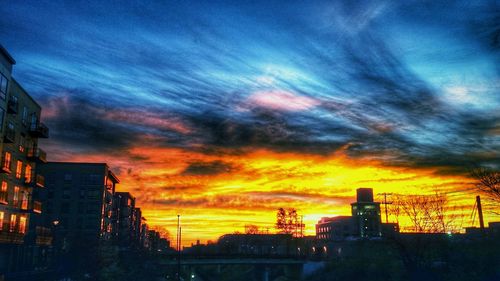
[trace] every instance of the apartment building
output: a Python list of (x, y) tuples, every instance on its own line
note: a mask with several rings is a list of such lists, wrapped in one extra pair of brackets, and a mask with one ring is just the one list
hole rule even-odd
[(40, 121), (41, 107), (22, 87), (12, 76), (12, 66), (16, 63), (5, 49), (0, 46), (0, 147), (1, 151), (0, 166), (0, 273), (21, 271), (40, 265), (35, 263), (41, 247), (50, 245), (50, 233), (45, 229), (37, 227), (30, 222), (42, 213), (42, 207), (41, 202), (34, 200), (34, 192), (44, 187), (44, 179), (43, 175), (35, 173), (37, 165), (46, 161), (46, 153), (38, 147), (38, 138), (48, 138), (48, 128)]
[(38, 171), (45, 175), (45, 190), (39, 197), (44, 207), (44, 213), (43, 218), (45, 225), (54, 225), (56, 238), (55, 245), (70, 249), (80, 245), (94, 245), (101, 239), (109, 240), (117, 233), (116, 224), (116, 216), (113, 204), (116, 186), (120, 181), (105, 163), (82, 163), (60, 162), (49, 162), (39, 166)]
[(137, 244), (140, 232), (140, 212), (137, 218), (138, 212), (137, 214), (138, 208), (135, 208), (135, 198), (128, 192), (116, 192), (114, 197), (115, 201), (116, 224), (117, 232), (116, 230), (117, 241), (123, 246), (129, 246), (133, 243)]

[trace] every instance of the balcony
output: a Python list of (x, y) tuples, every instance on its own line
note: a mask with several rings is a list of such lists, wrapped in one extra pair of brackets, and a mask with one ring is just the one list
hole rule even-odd
[(0, 173), (5, 173), (10, 174), (11, 172), (11, 163), (9, 158), (8, 162), (5, 158), (1, 160), (0, 166)]
[(11, 98), (8, 102), (7, 107), (7, 113), (10, 114), (17, 114), (18, 112), (19, 104), (17, 99), (15, 99)]
[(41, 187), (41, 188), (45, 187), (45, 179), (43, 175), (38, 174), (36, 175), (35, 175), (31, 178), (25, 178), (25, 184), (29, 185), (33, 185), (35, 187)]
[(14, 143), (15, 141), (15, 129), (9, 126), (6, 126), (5, 131), (4, 138), (4, 142), (7, 143)]
[(19, 233), (17, 227), (11, 231), (10, 226), (8, 223), (3, 223), (1, 228), (0, 229), (0, 244), (6, 243), (11, 244), (23, 244), (24, 242), (24, 233)]
[(47, 162), (46, 157), (46, 152), (39, 148), (32, 148), (28, 150), (27, 157), (29, 160), (41, 163), (45, 163)]
[(41, 214), (42, 212), (42, 205), (41, 201), (39, 201), (35, 200), (34, 202), (33, 200), (33, 204), (32, 209), (33, 213)]
[(0, 192), (0, 204), (8, 204), (7, 197), (8, 199), (7, 195), (8, 197), (8, 193), (4, 191), (5, 192)]
[(40, 187), (44, 187), (45, 185), (45, 179), (43, 175), (37, 174), (35, 178), (35, 182), (36, 186)]
[(47, 126), (40, 122), (39, 124), (31, 124), (29, 133), (34, 137), (41, 138), (48, 138), (49, 136), (49, 130)]

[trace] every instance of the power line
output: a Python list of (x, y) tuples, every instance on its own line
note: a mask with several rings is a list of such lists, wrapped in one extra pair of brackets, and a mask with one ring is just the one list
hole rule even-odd
[(391, 195), (394, 193), (378, 193), (378, 195), (383, 195), (384, 197), (384, 202), (383, 202), (385, 210), (386, 222), (387, 224), (388, 222), (388, 212), (387, 205), (389, 204), (393, 204), (393, 202), (387, 202), (387, 195)]

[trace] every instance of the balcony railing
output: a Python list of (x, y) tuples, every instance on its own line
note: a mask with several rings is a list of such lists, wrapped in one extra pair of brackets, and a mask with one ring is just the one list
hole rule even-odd
[(37, 174), (35, 178), (35, 184), (39, 187), (44, 187), (45, 185), (45, 177), (43, 175)]
[(8, 204), (7, 199), (8, 193), (4, 191), (5, 192), (0, 192), (0, 204)]
[(40, 122), (39, 124), (31, 124), (30, 129), (30, 133), (33, 137), (42, 138), (48, 138), (49, 136), (49, 130), (47, 126)]
[(29, 149), (27, 155), (28, 159), (30, 159), (31, 161), (42, 162), (40, 163), (45, 163), (47, 162), (46, 157), (46, 152), (43, 150), (39, 148), (34, 147)]
[(25, 184), (27, 185), (31, 185), (34, 187), (45, 187), (45, 179), (43, 175), (38, 174), (36, 175), (35, 175), (31, 178), (25, 178)]
[(12, 230), (9, 223), (4, 223), (1, 225), (0, 232), (0, 244), (6, 243), (13, 244), (23, 244), (24, 242), (24, 238), (25, 234), (23, 233), (19, 233), (19, 226), (17, 225)]
[(11, 164), (10, 160), (8, 161), (4, 158), (3, 158), (0, 164), (0, 173), (6, 173), (10, 174), (11, 172)]
[(41, 214), (42, 212), (42, 202), (40, 201), (35, 200), (34, 202), (33, 200), (33, 204), (32, 211), (35, 213)]
[(8, 102), (7, 109), (7, 113), (10, 114), (17, 114), (18, 112), (19, 104), (17, 99), (13, 99), (11, 98)]
[(8, 125), (5, 130), (4, 138), (4, 142), (7, 143), (14, 143), (15, 141), (15, 129), (11, 128)]

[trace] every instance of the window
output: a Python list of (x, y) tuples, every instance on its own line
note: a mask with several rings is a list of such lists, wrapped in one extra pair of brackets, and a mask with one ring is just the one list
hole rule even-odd
[(35, 113), (34, 113), (32, 114), (31, 115), (31, 125), (30, 125), (32, 129), (36, 129), (38, 126), (38, 119)]
[(8, 85), (8, 81), (7, 77), (6, 77), (2, 74), (0, 74), (0, 99), (1, 97), (4, 101), (6, 98), (7, 91)]
[(72, 174), (64, 174), (64, 181), (70, 181), (68, 182), (72, 181)]
[(8, 196), (7, 190), (8, 186), (6, 181), (2, 181), (2, 183), (0, 189), (0, 202), (3, 203), (7, 203), (7, 194)]
[(26, 231), (26, 218), (25, 216), (21, 216), (20, 218), (19, 225), (19, 233), (23, 233), (23, 235)]
[(25, 106), (23, 107), (22, 118), (22, 123), (25, 127), (27, 125), (28, 113), (27, 107)]
[(28, 164), (27, 163), (25, 170), (25, 183), (31, 183), (32, 179), (32, 169), (30, 165)]
[(18, 206), (17, 205), (19, 200), (19, 188), (20, 187), (16, 186), (14, 188), (13, 204), (14, 205)]
[(4, 216), (4, 212), (0, 212), (0, 230), (3, 230)]
[(4, 115), (4, 109), (0, 108), (0, 131), (1, 131), (3, 127)]
[(62, 198), (65, 199), (70, 199), (71, 197), (71, 191), (69, 190), (63, 190), (62, 194)]
[(21, 209), (26, 210), (28, 209), (28, 202), (29, 198), (28, 200), (29, 194), (27, 192), (23, 192), (22, 195)]
[(10, 171), (11, 161), (11, 153), (9, 152), (5, 152), (4, 155), (3, 163), (2, 167), (5, 169)]
[(19, 147), (18, 147), (20, 152), (24, 152), (25, 150), (25, 136), (23, 135), (21, 135), (19, 139)]
[(22, 172), (22, 168), (23, 164), (21, 160), (20, 162), (18, 159), (16, 169), (16, 178), (19, 179), (21, 178)]
[(10, 232), (14, 232), (16, 227), (16, 222), (17, 218), (15, 214), (11, 214), (10, 219), (10, 226), (9, 230)]

